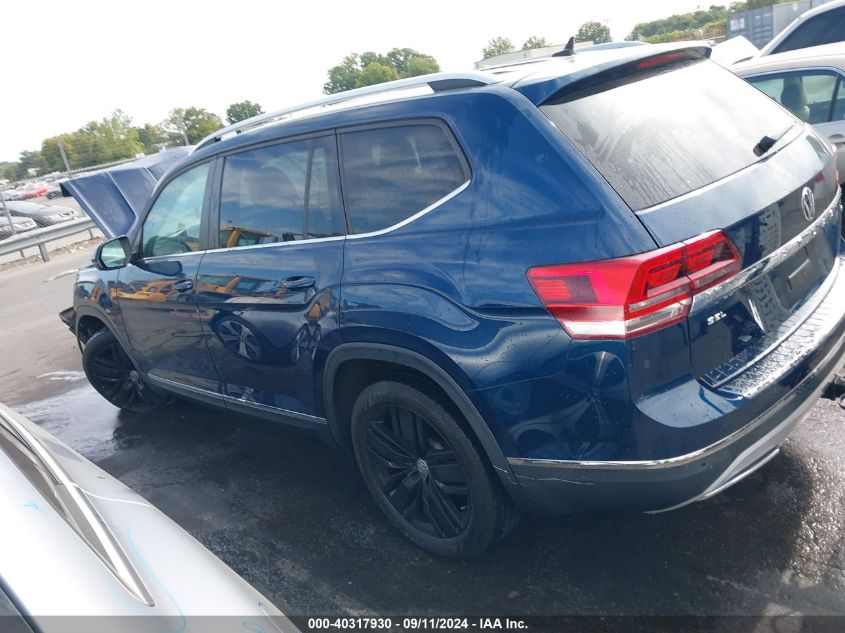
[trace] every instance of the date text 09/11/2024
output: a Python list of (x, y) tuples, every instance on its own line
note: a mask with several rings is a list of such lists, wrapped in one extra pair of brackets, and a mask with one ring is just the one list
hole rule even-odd
[[(490, 617), (468, 618), (426, 617), (406, 617), (401, 620), (401, 630), (526, 630), (528, 626), (525, 621), (520, 619)], [(390, 618), (366, 617), (356, 618), (309, 618), (307, 622), (307, 629), (311, 631), (340, 629), (345, 630), (374, 630), (389, 631), (399, 627), (400, 623)]]

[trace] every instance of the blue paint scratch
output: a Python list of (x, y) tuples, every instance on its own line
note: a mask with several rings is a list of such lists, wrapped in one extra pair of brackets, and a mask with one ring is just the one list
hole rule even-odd
[(29, 501), (22, 506), (24, 507), (33, 509), (39, 512), (43, 513), (45, 512), (38, 504), (33, 501)]

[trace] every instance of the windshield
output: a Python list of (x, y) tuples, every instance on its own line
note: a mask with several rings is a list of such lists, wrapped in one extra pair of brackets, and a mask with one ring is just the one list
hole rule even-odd
[(754, 150), (765, 136), (775, 138), (796, 121), (787, 111), (731, 72), (708, 60), (673, 66), (667, 71), (638, 78), (637, 74), (620, 86), (617, 82), (577, 98), (562, 98), (542, 106), (541, 110), (586, 157), (633, 210), (641, 210), (710, 184), (742, 169), (760, 159)]

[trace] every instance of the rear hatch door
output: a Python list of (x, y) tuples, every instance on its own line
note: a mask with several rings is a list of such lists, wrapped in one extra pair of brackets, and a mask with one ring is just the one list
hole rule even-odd
[[(827, 143), (785, 109), (742, 80), (694, 50), (677, 51), (629, 63), (609, 73), (570, 85), (542, 104), (541, 109), (629, 205), (660, 246), (668, 246), (714, 230), (722, 230), (731, 238), (742, 259), (743, 270), (736, 278), (695, 297), (689, 319), (691, 361), (694, 374), (709, 387), (730, 389), (732, 381), (785, 339), (814, 309), (834, 268), (839, 245), (838, 185), (833, 151)], [(750, 395), (753, 390), (746, 384), (742, 395)]]

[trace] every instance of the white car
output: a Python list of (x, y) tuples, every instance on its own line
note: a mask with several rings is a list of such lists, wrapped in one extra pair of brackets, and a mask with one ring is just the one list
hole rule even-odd
[(763, 57), (810, 47), (845, 41), (845, 0), (833, 0), (804, 12), (779, 33), (759, 51), (758, 57)]
[(783, 105), (800, 119), (810, 124), (823, 136), (836, 146), (840, 185), (845, 181), (845, 42), (841, 42), (753, 59), (732, 66), (731, 70)]
[(0, 630), (48, 633), (73, 631), (134, 633), (252, 631), (277, 633), (297, 630), (275, 606), (181, 528), (138, 495), (30, 421), (0, 403), (0, 611)]

